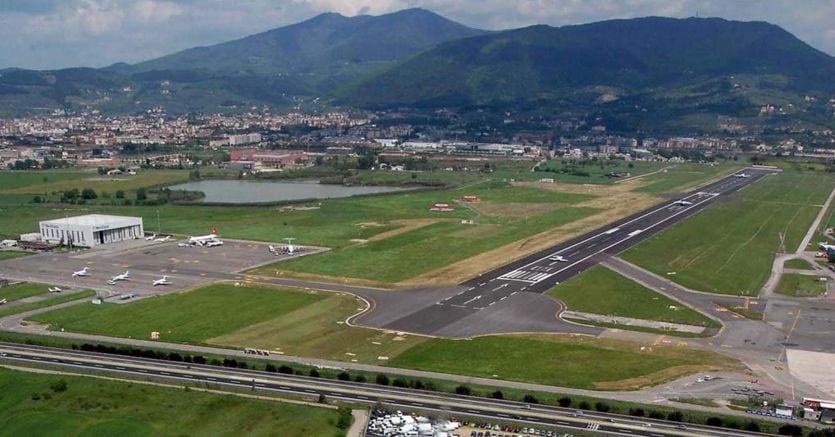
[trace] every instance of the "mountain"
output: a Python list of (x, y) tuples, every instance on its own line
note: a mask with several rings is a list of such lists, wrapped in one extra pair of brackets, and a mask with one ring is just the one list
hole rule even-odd
[(620, 107), (624, 101), (647, 110), (646, 105), (678, 98), (695, 105), (710, 103), (736, 111), (738, 106), (751, 107), (771, 98), (778, 103), (786, 93), (794, 95), (817, 92), (828, 93), (834, 91), (835, 58), (814, 49), (777, 26), (762, 22), (742, 22), (713, 18), (695, 18), (681, 19), (651, 17), (625, 20), (615, 20), (558, 28), (541, 25), (449, 41), (341, 91), (341, 100), (345, 103), (368, 107), (412, 106), (423, 107), (480, 105), (506, 106), (518, 103), (526, 106), (571, 105), (594, 110), (588, 99), (600, 106)]
[(334, 71), (357, 71), (400, 60), (446, 41), (487, 33), (449, 20), (430, 11), (415, 8), (379, 16), (364, 16), (347, 17), (334, 13), (323, 14), (306, 21), (213, 46), (193, 48), (131, 66), (126, 70), (132, 72), (198, 70), (232, 75), (255, 76), (298, 74), (331, 76)]
[(208, 112), (266, 104), (273, 105), (292, 104), (294, 96), (313, 96), (326, 94), (341, 85), (449, 40), (483, 34), (487, 31), (470, 28), (423, 9), (409, 9), (385, 15), (347, 17), (333, 13), (326, 13), (302, 22), (213, 46), (193, 48), (133, 65), (118, 63), (103, 69), (74, 69), (47, 71), (8, 69), (0, 72), (0, 115), (61, 107), (93, 107), (111, 112), (130, 112), (161, 105), (171, 112), (201, 111)]

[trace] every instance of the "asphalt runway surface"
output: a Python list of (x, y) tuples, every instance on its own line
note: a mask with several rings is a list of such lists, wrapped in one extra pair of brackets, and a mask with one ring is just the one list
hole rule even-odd
[(747, 168), (697, 190), (667, 201), (578, 237), (481, 275), (465, 283), (441, 299), (422, 307), (402, 308), (406, 311), (395, 319), (388, 317), (385, 324), (373, 323), (378, 317), (360, 318), (360, 323), (370, 322), (373, 326), (400, 331), (449, 337), (464, 337), (490, 332), (574, 332), (594, 335), (602, 331), (598, 328), (569, 324), (555, 317), (561, 310), (558, 303), (543, 294), (559, 284), (597, 264), (608, 256), (617, 254), (693, 215), (715, 202), (729, 196), (774, 171), (766, 169)]

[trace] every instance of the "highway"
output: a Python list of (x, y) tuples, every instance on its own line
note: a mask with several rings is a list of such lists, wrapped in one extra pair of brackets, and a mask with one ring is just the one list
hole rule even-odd
[(462, 284), (464, 288), (455, 294), (444, 298), (421, 310), (410, 314), (386, 326), (391, 329), (423, 333), (439, 332), (440, 328), (480, 311), (502, 304), (519, 293), (543, 293), (600, 262), (601, 254), (615, 255), (699, 212), (711, 204), (726, 198), (774, 171), (762, 168), (747, 168), (699, 189), (619, 220), (581, 236), (488, 272)]
[(328, 399), (365, 404), (382, 404), (387, 407), (409, 411), (438, 412), (446, 415), (501, 422), (515, 422), (526, 425), (547, 426), (572, 431), (593, 431), (599, 434), (635, 436), (730, 436), (763, 434), (694, 425), (684, 425), (674, 422), (595, 412), (579, 412), (575, 409), (526, 404), (509, 401), (452, 395), (369, 384), (228, 368), (139, 358), (14, 344), (0, 343), (0, 364), (33, 365), (50, 365), (68, 372), (81, 373), (104, 372), (111, 376), (150, 378), (170, 381), (208, 384), (218, 388), (233, 388), (319, 398), (320, 393)]

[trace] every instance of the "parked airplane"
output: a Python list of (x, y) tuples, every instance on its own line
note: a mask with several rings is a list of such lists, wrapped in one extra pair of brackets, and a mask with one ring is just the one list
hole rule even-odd
[(568, 260), (562, 256), (558, 255), (554, 256), (549, 257), (549, 260), (559, 262), (568, 262)]
[(172, 237), (170, 236), (166, 236), (161, 238), (157, 238), (153, 241), (161, 242), (164, 243), (172, 240)]
[(693, 203), (693, 202), (680, 199), (674, 202), (675, 205), (684, 206), (692, 205)]
[(167, 276), (163, 276), (162, 278), (157, 280), (153, 281), (152, 285), (156, 287), (156, 286), (160, 286), (172, 284), (170, 283), (172, 282), (168, 281)]
[(88, 267), (85, 266), (82, 270), (74, 272), (72, 275), (72, 277), (76, 277), (87, 276), (89, 275), (88, 271)]
[(49, 293), (50, 292), (59, 293), (63, 291), (61, 288), (56, 286), (57, 287), (52, 287), (48, 288)]
[(150, 241), (156, 240), (157, 234), (153, 234), (153, 235), (146, 237), (145, 236), (145, 240)]
[(204, 245), (207, 247), (223, 246), (223, 242), (220, 240), (214, 239), (216, 240), (211, 240), (207, 241)]
[(279, 255), (278, 251), (275, 246), (269, 244), (268, 249), (271, 254), (277, 255), (275, 256)]
[(209, 234), (209, 235), (190, 237), (188, 242), (192, 244), (203, 245), (211, 241), (218, 241), (218, 236), (215, 234)]
[(124, 281), (128, 280), (129, 278), (129, 271), (125, 271), (123, 274), (117, 275), (111, 278), (111, 282)]
[(740, 178), (748, 178), (751, 176), (747, 174), (743, 172), (744, 173), (739, 173), (734, 175), (735, 177)]
[(296, 247), (291, 243), (296, 239), (294, 238), (285, 238), (283, 239), (287, 241), (287, 245), (284, 249), (285, 253), (292, 255), (296, 251)]
[(819, 249), (824, 252), (828, 253), (833, 252), (835, 252), (835, 245), (828, 244), (824, 242), (820, 242), (818, 245)]

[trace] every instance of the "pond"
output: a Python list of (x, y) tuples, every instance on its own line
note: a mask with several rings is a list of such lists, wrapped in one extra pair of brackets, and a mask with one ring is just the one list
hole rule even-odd
[(254, 203), (286, 201), (308, 199), (344, 198), (359, 195), (406, 191), (410, 188), (379, 186), (352, 186), (321, 184), (317, 181), (283, 181), (279, 182), (267, 181), (225, 180), (203, 180), (179, 184), (168, 187), (173, 190), (201, 191), (206, 195), (203, 201), (221, 203)]

